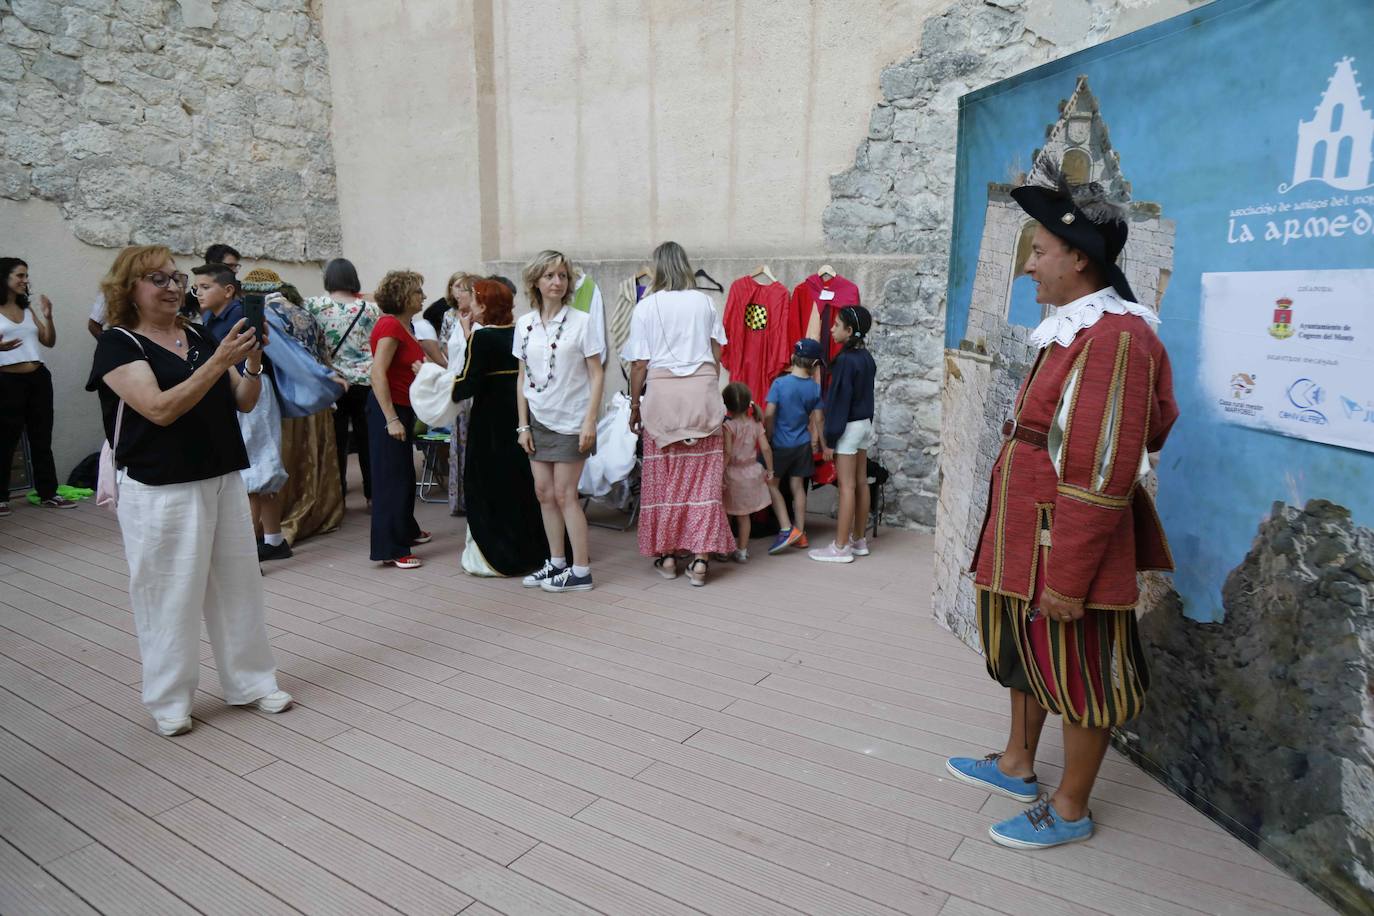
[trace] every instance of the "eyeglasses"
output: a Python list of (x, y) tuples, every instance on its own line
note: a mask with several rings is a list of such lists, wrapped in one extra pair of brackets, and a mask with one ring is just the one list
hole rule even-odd
[(141, 277), (160, 289), (168, 289), (173, 283), (177, 288), (185, 289), (188, 281), (188, 275), (181, 272), (170, 274), (160, 271), (156, 271)]

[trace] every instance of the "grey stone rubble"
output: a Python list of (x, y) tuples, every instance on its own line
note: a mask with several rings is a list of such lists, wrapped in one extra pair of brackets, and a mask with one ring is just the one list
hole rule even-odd
[[(958, 100), (963, 94), (1101, 41), (1114, 32), (1141, 24), (1139, 0), (1039, 3), (1028, 0), (957, 0), (942, 14), (925, 21), (919, 52), (883, 70), (879, 81), (883, 99), (872, 109), (867, 137), (860, 142), (853, 167), (831, 177), (831, 200), (822, 217), (826, 246), (842, 252), (909, 256), (906, 270), (888, 280), (881, 290), (863, 290), (880, 328), (873, 352), (878, 365), (877, 422), (881, 450), (906, 457), (893, 465), (890, 499), (900, 508), (902, 523), (925, 528), (934, 527), (939, 486), (938, 452), (953, 449), (963, 455), (984, 446), (985, 430), (944, 427), (941, 436), (928, 433), (940, 425), (944, 308), (953, 213)], [(1007, 332), (1008, 353), (1000, 352), (999, 340), (988, 341), (989, 356), (1019, 364), (1024, 361), (1024, 333)], [(936, 576), (958, 580), (958, 560)], [(968, 628), (948, 621), (957, 633)]]
[(1151, 693), (1143, 715), (1129, 726), (1126, 746), (1157, 767), (1192, 799), (1206, 799), (1230, 821), (1245, 816), (1238, 832), (1265, 852), (1285, 858), (1304, 881), (1344, 912), (1374, 914), (1374, 626), (1374, 532), (1354, 525), (1347, 509), (1318, 498), (1299, 509), (1278, 502), (1261, 526), (1246, 560), (1231, 573), (1223, 589), (1224, 623), (1202, 624), (1184, 618), (1175, 592), (1141, 619), (1142, 634), (1151, 657)]
[(228, 240), (248, 256), (294, 261), (319, 260), (339, 253), (341, 232), (329, 131), (331, 106), (327, 56), (318, 18), (305, 0), (90, 0), (0, 0), (0, 141), (6, 154), (0, 166), (0, 195), (12, 199), (43, 198), (60, 204), (77, 237), (93, 245), (116, 247), (131, 243), (163, 243), (180, 252), (202, 251), (211, 242)]

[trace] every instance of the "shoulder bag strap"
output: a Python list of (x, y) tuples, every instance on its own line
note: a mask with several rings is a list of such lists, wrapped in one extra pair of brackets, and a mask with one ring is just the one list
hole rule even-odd
[[(117, 450), (119, 444), (125, 405), (125, 401), (121, 398), (117, 407), (116, 422), (114, 433), (114, 438), (111, 444), (112, 455), (116, 456), (115, 467), (118, 471)], [(114, 328), (120, 331), (130, 338), (138, 347), (146, 360), (147, 354), (141, 343), (136, 336), (123, 327)]]
[(331, 362), (337, 355), (337, 354), (344, 344), (364, 312), (367, 304), (365, 300), (359, 300), (359, 308), (347, 329), (340, 339), (339, 343), (336, 345), (331, 353)]

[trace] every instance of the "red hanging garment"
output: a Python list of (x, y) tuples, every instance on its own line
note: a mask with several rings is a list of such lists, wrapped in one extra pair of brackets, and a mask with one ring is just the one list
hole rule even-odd
[(741, 277), (729, 288), (723, 321), (728, 341), (722, 352), (722, 362), (732, 381), (740, 381), (749, 386), (754, 402), (762, 403), (774, 378), (785, 369), (790, 359), (793, 324), (788, 291), (781, 283), (759, 284), (751, 277)]
[(827, 280), (814, 273), (796, 286), (792, 293), (791, 311), (793, 319), (792, 334), (789, 347), (806, 335), (813, 315), (819, 313), (817, 338), (822, 344), (827, 356), (827, 366), (822, 369), (821, 383), (824, 388), (828, 381), (828, 364), (839, 353), (840, 345), (833, 341), (831, 333), (835, 311), (846, 306), (861, 304), (859, 290), (856, 284), (844, 277), (836, 275)]

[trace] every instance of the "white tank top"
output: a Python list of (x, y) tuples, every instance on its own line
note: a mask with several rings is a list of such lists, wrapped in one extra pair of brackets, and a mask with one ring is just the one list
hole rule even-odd
[(0, 352), (0, 366), (13, 365), (28, 362), (44, 362), (38, 339), (38, 329), (33, 309), (25, 309), (22, 321), (16, 324), (0, 313), (0, 335), (8, 342), (18, 338), (22, 341), (21, 345), (13, 349)]

